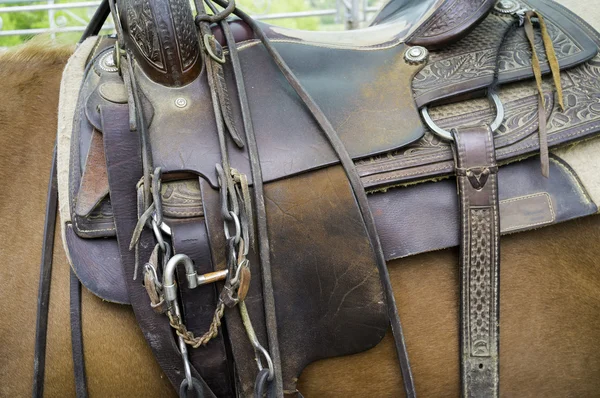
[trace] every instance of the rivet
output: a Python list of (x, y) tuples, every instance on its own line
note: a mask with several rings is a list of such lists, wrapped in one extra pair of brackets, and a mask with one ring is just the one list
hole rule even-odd
[(494, 7), (494, 11), (501, 14), (511, 14), (516, 12), (520, 10), (521, 8), (520, 4), (517, 1), (513, 0), (501, 0), (496, 3)]
[(187, 101), (185, 98), (181, 97), (180, 97), (175, 100), (175, 105), (180, 108), (183, 108), (187, 106)]
[(414, 46), (407, 50), (404, 57), (406, 61), (410, 64), (418, 64), (423, 62), (427, 60), (428, 55), (428, 51), (425, 47), (419, 46)]
[(118, 68), (116, 66), (114, 61), (112, 52), (108, 52), (102, 56), (99, 62), (99, 65), (102, 70), (109, 72), (117, 72)]

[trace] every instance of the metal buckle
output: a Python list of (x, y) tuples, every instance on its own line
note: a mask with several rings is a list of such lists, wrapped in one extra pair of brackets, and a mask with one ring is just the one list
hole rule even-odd
[[(490, 129), (494, 132), (500, 127), (503, 121), (504, 117), (504, 108), (502, 103), (498, 95), (493, 92), (488, 92), (488, 98), (494, 106), (496, 110), (496, 116), (494, 120), (490, 125)], [(436, 125), (429, 115), (427, 106), (424, 106), (421, 110), (421, 114), (426, 125), (431, 129), (434, 134), (443, 139), (449, 141), (454, 141), (452, 134)]]
[[(221, 64), (225, 64), (225, 55), (221, 46), (219, 42), (215, 39), (214, 35), (210, 34), (205, 34), (203, 38), (204, 46), (207, 52), (210, 56), (212, 58), (217, 62)], [(216, 51), (220, 54), (216, 54), (213, 49), (213, 44)]]

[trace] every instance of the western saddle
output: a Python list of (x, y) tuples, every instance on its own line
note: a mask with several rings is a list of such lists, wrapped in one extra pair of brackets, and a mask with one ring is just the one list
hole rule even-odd
[[(594, 30), (561, 5), (543, 0), (392, 0), (379, 12), (368, 29), (343, 32), (310, 32), (289, 30), (254, 21), (230, 0), (196, 0), (195, 14), (187, 0), (113, 0), (104, 1), (64, 73), (57, 152), (58, 191), (63, 238), (73, 271), (84, 286), (103, 299), (132, 306), (140, 326), (161, 367), (181, 395), (216, 396), (299, 396), (295, 382), (304, 367), (315, 360), (364, 351), (378, 344), (391, 324), (407, 396), (416, 396), (403, 334), (385, 261), (460, 244), (460, 352), (462, 396), (494, 397), (499, 395), (499, 236), (591, 214), (598, 210), (571, 168), (548, 149), (593, 137), (600, 129), (600, 113), (590, 97), (599, 95), (600, 60), (597, 55), (600, 38)], [(117, 36), (95, 36), (110, 9), (117, 28)]]

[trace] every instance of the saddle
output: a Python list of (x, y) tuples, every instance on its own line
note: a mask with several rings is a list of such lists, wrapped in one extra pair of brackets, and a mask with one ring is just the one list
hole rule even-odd
[(586, 151), (600, 129), (598, 33), (561, 5), (544, 0), (401, 0), (388, 2), (366, 29), (343, 32), (309, 32), (289, 30), (257, 22), (225, 0), (198, 2), (195, 17), (187, 0), (119, 0), (110, 4), (118, 35), (91, 36), (82, 42), (66, 67), (62, 83), (57, 154), (60, 211), (63, 239), (72, 269), (84, 286), (104, 300), (132, 305), (141, 328), (164, 372), (182, 396), (192, 389), (200, 396), (299, 396), (295, 383), (303, 368), (316, 360), (364, 351), (378, 344), (391, 324), (407, 396), (416, 396), (399, 318), (385, 261), (454, 246), (461, 246), (461, 352), (462, 394), (466, 396), (498, 396), (499, 387), (499, 235), (532, 229), (596, 213), (599, 194), (590, 189), (589, 175), (579, 175), (578, 151)]

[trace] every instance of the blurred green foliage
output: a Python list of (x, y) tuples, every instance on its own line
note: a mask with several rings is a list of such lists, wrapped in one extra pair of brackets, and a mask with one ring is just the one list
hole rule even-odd
[[(238, 6), (251, 15), (258, 15), (304, 11), (319, 9), (335, 9), (337, 0), (237, 0)], [(2, 31), (41, 28), (48, 28), (50, 24), (48, 11), (37, 11), (35, 12), (22, 12), (0, 13), (2, 21)], [(269, 20), (269, 23), (293, 29), (312, 30), (340, 30), (344, 28), (334, 16), (292, 18)], [(61, 26), (82, 26), (84, 20), (88, 21), (94, 10), (83, 8), (76, 8), (67, 10), (58, 10), (54, 12), (54, 21), (61, 23)], [(17, 45), (29, 39), (33, 35), (20, 35), (16, 36), (0, 36), (0, 47)], [(70, 43), (77, 42), (81, 32), (56, 33), (56, 39), (61, 42)], [(4, 2), (0, 0), (0, 7), (22, 5), (48, 4), (48, 1), (26, 2), (16, 2), (9, 0)], [(55, 4), (82, 1), (80, 0), (56, 0)], [(379, 4), (382, 0), (369, 0), (369, 5)]]

